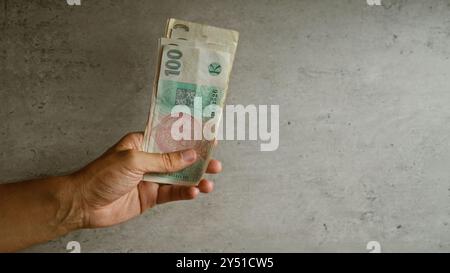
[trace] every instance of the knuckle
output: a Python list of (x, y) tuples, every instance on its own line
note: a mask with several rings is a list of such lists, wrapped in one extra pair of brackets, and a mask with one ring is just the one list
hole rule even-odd
[(136, 140), (140, 141), (143, 137), (143, 133), (141, 132), (130, 132), (132, 133), (128, 133), (124, 138), (125, 139), (129, 142), (132, 142)]
[(175, 169), (176, 165), (176, 161), (172, 155), (167, 153), (163, 154), (161, 154), (161, 159), (163, 166), (164, 170), (167, 172), (169, 172)]

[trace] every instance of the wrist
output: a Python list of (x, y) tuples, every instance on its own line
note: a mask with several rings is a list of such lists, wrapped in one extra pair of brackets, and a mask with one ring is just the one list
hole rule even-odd
[(84, 228), (85, 224), (85, 212), (82, 201), (80, 193), (78, 189), (78, 184), (76, 180), (73, 176), (69, 175), (67, 176), (63, 176), (56, 178), (59, 180), (56, 186), (55, 197), (56, 202), (57, 206), (56, 217), (56, 222), (57, 228), (59, 233), (64, 234), (79, 229)]

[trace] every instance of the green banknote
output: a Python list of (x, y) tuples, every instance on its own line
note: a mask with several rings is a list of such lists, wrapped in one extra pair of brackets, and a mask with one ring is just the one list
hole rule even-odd
[[(221, 117), (221, 109), (213, 106), (223, 107), (225, 100), (231, 70), (237, 43), (237, 32), (216, 28), (207, 27), (193, 23), (171, 19), (168, 23), (168, 31), (172, 34), (182, 33), (184, 36), (159, 39), (159, 68), (154, 83), (152, 101), (149, 117), (144, 139), (143, 150), (154, 153), (163, 153), (189, 149), (196, 149), (199, 160), (191, 166), (181, 171), (167, 174), (157, 173), (146, 174), (143, 180), (161, 183), (192, 185), (198, 184), (205, 171), (212, 151), (216, 130)], [(215, 32), (231, 32), (229, 41), (223, 40), (221, 35)], [(193, 36), (188, 37), (185, 32), (194, 31)], [(183, 32), (178, 31), (179, 28), (183, 28)], [(220, 36), (222, 40), (214, 39)], [(177, 31), (172, 31), (174, 27)], [(196, 35), (200, 36), (196, 40)]]

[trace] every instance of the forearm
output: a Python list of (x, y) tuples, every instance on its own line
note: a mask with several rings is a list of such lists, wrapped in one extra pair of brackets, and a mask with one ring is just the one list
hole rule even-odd
[(82, 209), (78, 206), (77, 197), (74, 190), (75, 186), (68, 175), (63, 177), (52, 177), (36, 180), (5, 184), (0, 184), (0, 252), (20, 250), (33, 244), (47, 241), (63, 235), (75, 229), (82, 227), (83, 221)]

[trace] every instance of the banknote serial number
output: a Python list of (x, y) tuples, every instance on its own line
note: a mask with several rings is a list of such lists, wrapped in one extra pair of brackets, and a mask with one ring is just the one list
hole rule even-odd
[(213, 270), (219, 268), (246, 268), (250, 269), (265, 268), (270, 268), (274, 267), (274, 262), (272, 257), (234, 257), (230, 258), (208, 259), (192, 259), (184, 257), (182, 259), (178, 259), (176, 265), (177, 268), (202, 269), (205, 271), (209, 270)]

